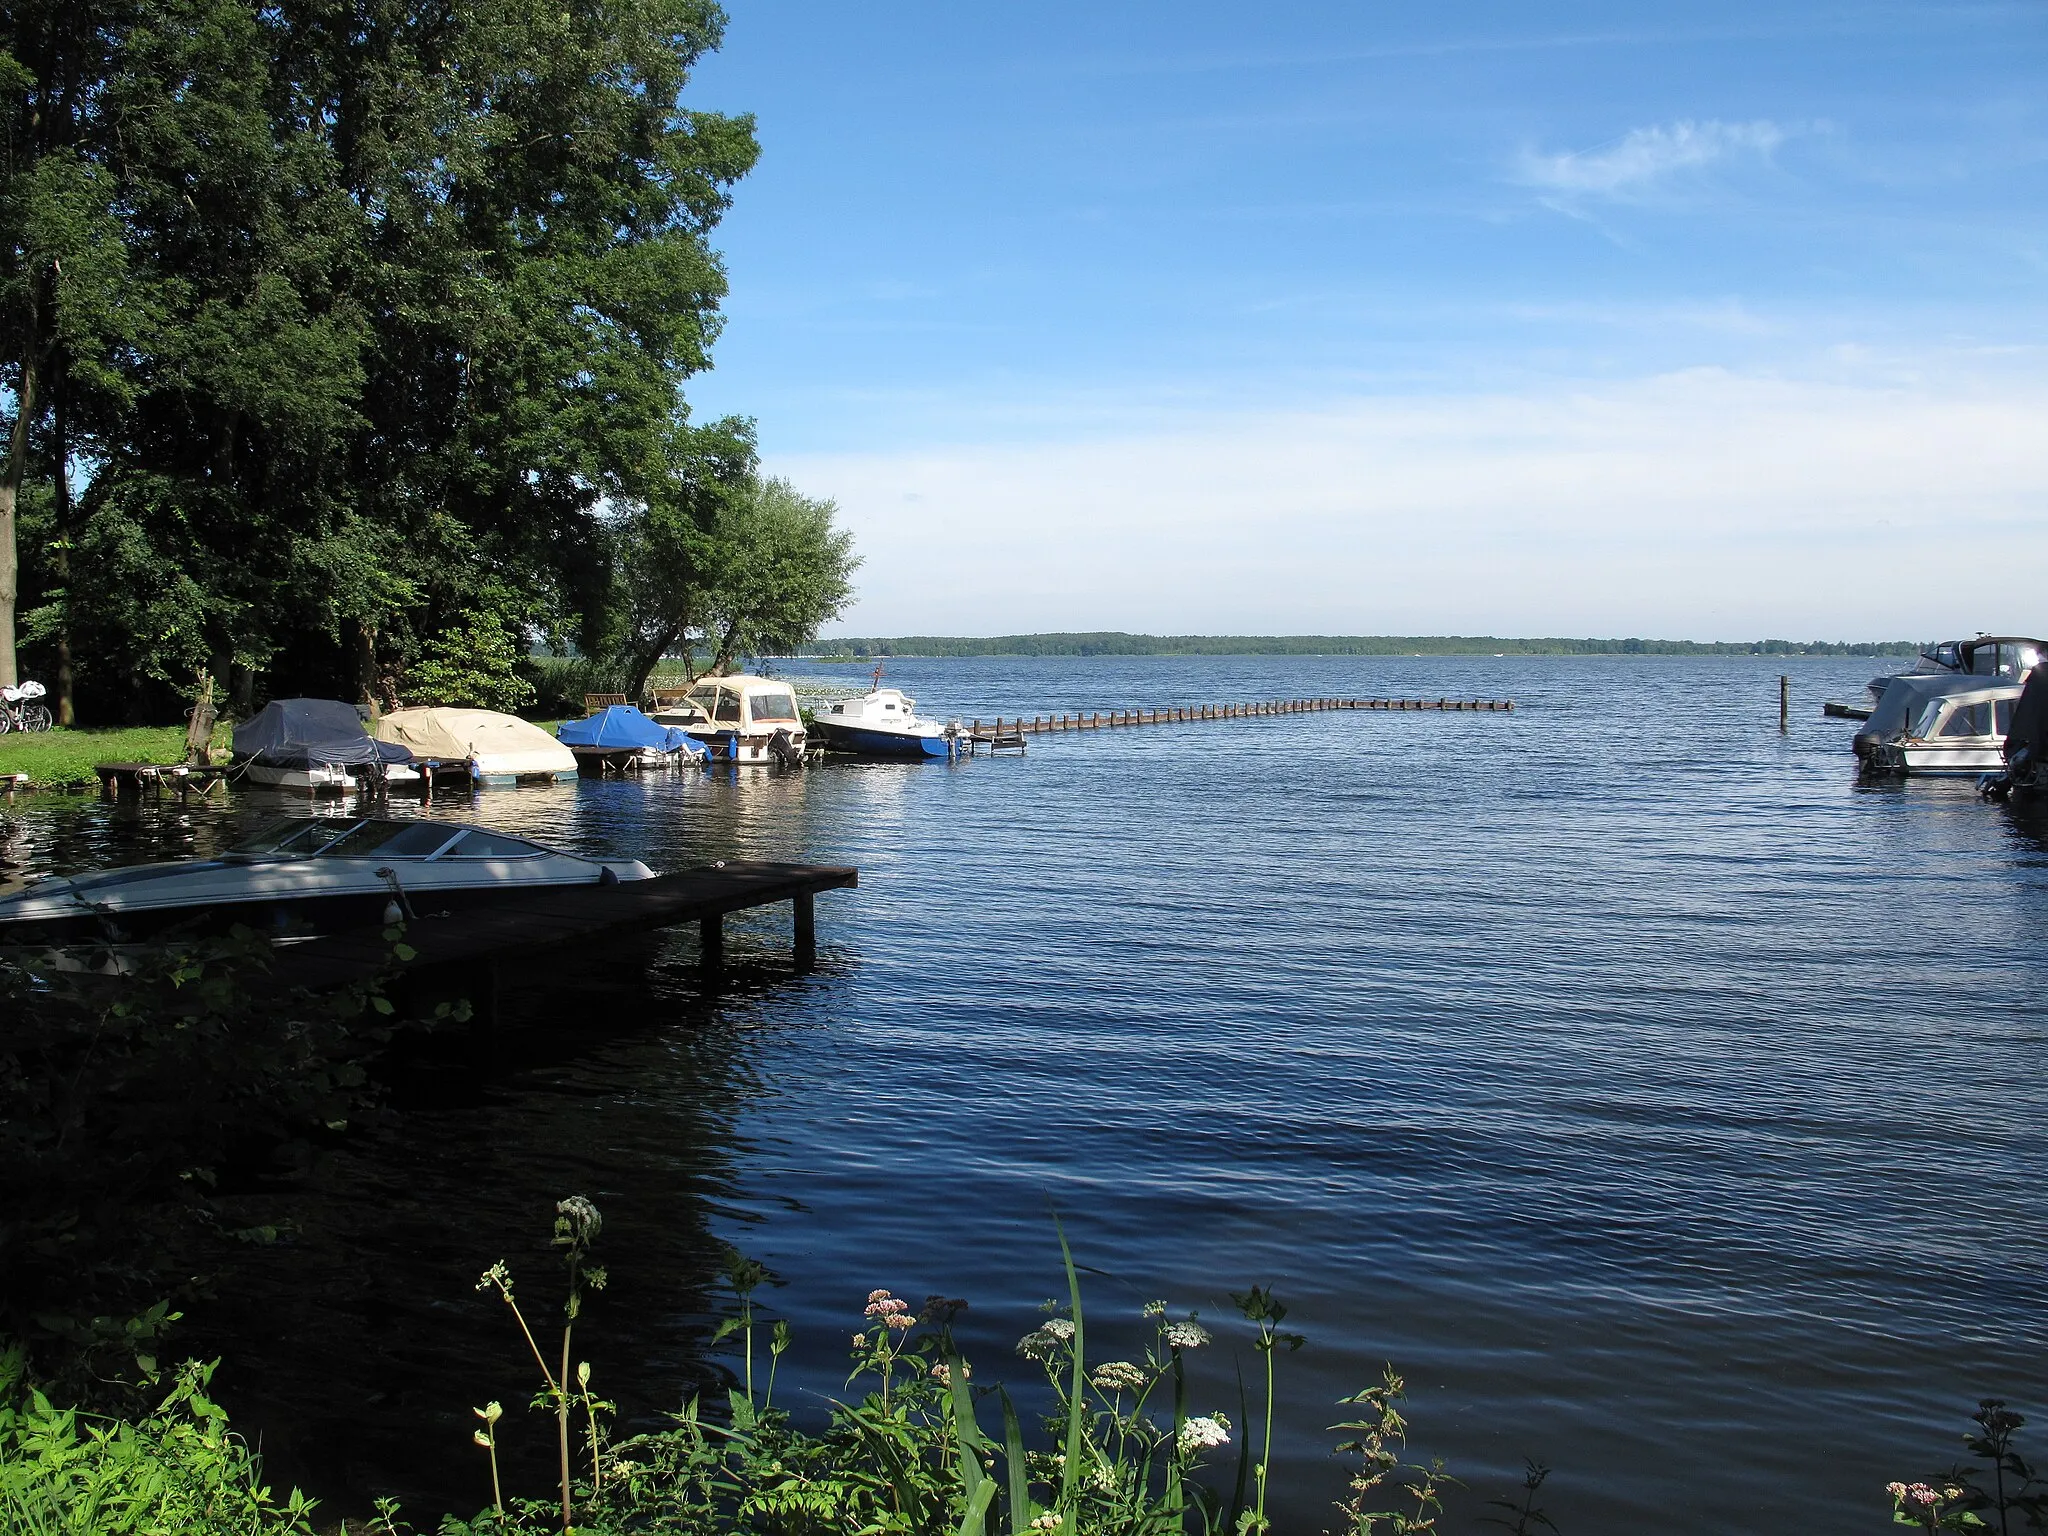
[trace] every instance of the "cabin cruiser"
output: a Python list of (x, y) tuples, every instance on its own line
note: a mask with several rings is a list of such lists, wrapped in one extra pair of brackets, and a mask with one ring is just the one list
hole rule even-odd
[(786, 682), (745, 674), (704, 678), (693, 684), (686, 696), (657, 709), (651, 717), (656, 724), (678, 727), (703, 746), (712, 763), (802, 765), (808, 742), (806, 731), (792, 688)]
[(515, 836), (464, 824), (422, 819), (299, 817), (281, 821), (215, 858), (126, 867), (38, 880), (0, 899), (0, 946), (123, 945), (174, 929), (221, 931), (237, 923), (285, 942), (351, 929), (445, 914), (542, 888), (608, 884), (652, 878), (653, 871), (637, 860), (595, 860), (560, 852)]
[(1923, 649), (1913, 667), (1904, 673), (1873, 678), (1868, 685), (1873, 704), (1881, 700), (1888, 686), (1899, 677), (1957, 675), (2004, 679), (2018, 685), (2048, 651), (2048, 642), (2027, 637), (1980, 635), (1971, 640), (1942, 642)]
[(1866, 773), (1978, 777), (2005, 768), (2003, 749), (2023, 687), (2018, 681), (1994, 676), (1941, 673), (1910, 673), (1891, 678), (1870, 718), (1854, 738), (1854, 748)]
[(262, 711), (233, 729), (233, 755), (239, 774), (251, 783), (314, 793), (340, 792), (359, 785), (417, 784), (419, 777), (410, 748), (371, 737), (355, 707), (335, 700), (286, 699), (271, 701)]
[(915, 716), (914, 701), (893, 688), (881, 688), (879, 668), (870, 691), (861, 697), (830, 702), (815, 711), (813, 725), (827, 750), (870, 756), (951, 758), (958, 755), (960, 728)]
[(467, 776), (474, 785), (502, 785), (573, 780), (577, 775), (577, 761), (571, 750), (541, 727), (512, 715), (484, 709), (422, 706), (393, 710), (378, 717), (369, 728), (377, 740), (407, 748), (419, 762), (431, 764), (436, 777)]

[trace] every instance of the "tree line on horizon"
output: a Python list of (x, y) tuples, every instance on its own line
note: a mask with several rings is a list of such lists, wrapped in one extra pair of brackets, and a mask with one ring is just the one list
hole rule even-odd
[(1913, 654), (1920, 646), (1912, 641), (1852, 642), (1765, 640), (1750, 642), (1703, 642), (1682, 640), (1562, 638), (1508, 638), (1485, 636), (1158, 636), (1118, 632), (1060, 633), (985, 637), (828, 638), (803, 652), (812, 658), (873, 660), (891, 657), (1233, 655), (1482, 655), (1885, 656)]
[(0, 13), (0, 401), (9, 416), (0, 479), (0, 683), (41, 675), (63, 717), (142, 718), (173, 712), (202, 671), (223, 682), (232, 704), (295, 691), (372, 701), (518, 703), (531, 646), (606, 657), (641, 677), (663, 653), (694, 648), (721, 657), (802, 644), (847, 601), (855, 558), (830, 504), (761, 475), (751, 420), (692, 421), (681, 386), (708, 364), (728, 280), (709, 237), (759, 152), (752, 117), (684, 108), (691, 69), (720, 42), (725, 18), (711, 0), (453, 0), (408, 7), (367, 0), (24, 0)]

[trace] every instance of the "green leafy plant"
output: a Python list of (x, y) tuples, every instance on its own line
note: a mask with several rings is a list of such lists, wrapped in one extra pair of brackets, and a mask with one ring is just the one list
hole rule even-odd
[(93, 1536), (153, 1536), (165, 1532), (191, 1532), (206, 1536), (313, 1536), (313, 1503), (295, 1489), (280, 1502), (261, 1481), (259, 1463), (242, 1439), (229, 1430), (226, 1413), (207, 1396), (214, 1367), (189, 1362), (174, 1373), (167, 1392), (150, 1412), (129, 1422), (53, 1405), (44, 1393), (24, 1385), (24, 1354), (16, 1347), (0, 1354), (0, 1528), (30, 1536), (88, 1532)]

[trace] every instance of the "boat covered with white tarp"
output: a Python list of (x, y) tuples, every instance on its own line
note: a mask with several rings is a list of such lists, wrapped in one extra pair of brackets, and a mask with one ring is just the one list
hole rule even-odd
[(373, 720), (371, 728), (378, 740), (407, 747), (418, 760), (432, 764), (437, 773), (466, 773), (473, 781), (488, 784), (516, 783), (522, 780), (564, 781), (576, 777), (578, 764), (573, 753), (544, 728), (509, 714), (477, 708), (418, 706), (391, 711)]

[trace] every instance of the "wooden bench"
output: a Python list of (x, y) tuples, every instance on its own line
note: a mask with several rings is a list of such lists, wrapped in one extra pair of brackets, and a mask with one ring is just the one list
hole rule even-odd
[(619, 693), (586, 693), (583, 697), (586, 716), (592, 715), (607, 707), (628, 705), (629, 701), (626, 695)]

